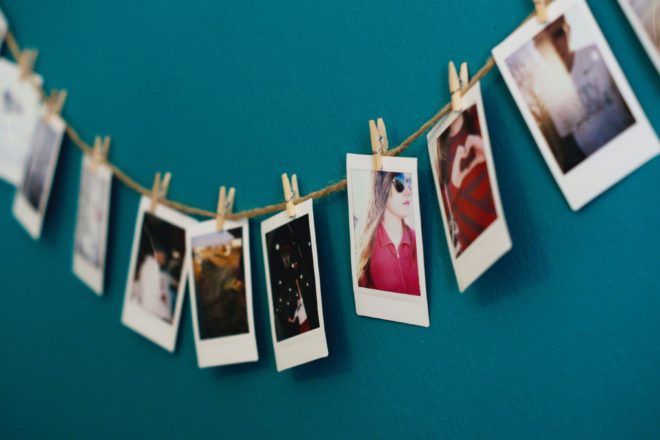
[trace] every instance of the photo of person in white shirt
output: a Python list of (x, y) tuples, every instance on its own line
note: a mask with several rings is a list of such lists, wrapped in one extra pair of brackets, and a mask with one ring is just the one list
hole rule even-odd
[(174, 310), (181, 272), (185, 244), (184, 230), (168, 223), (148, 213), (145, 213), (138, 258), (138, 269), (135, 274), (131, 295), (131, 300), (145, 310), (169, 323), (173, 320)]
[(580, 17), (566, 13), (547, 26), (530, 41), (506, 60), (512, 74), (522, 93), (562, 172), (566, 173), (634, 124), (634, 119), (605, 62), (598, 47), (580, 27)]

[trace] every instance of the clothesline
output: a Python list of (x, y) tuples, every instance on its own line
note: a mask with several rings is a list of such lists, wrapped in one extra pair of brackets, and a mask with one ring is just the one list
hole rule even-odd
[[(430, 129), (443, 117), (451, 112), (451, 104), (447, 103), (434, 115), (394, 148), (383, 153), (388, 156), (395, 156), (400, 154), (410, 147), (412, 143)], [(286, 201), (265, 206), (231, 213), (224, 216), (229, 219), (235, 220), (255, 217), (277, 212), (286, 209)], [(123, 171), (120, 167), (109, 161), (105, 160), (105, 164), (109, 167), (116, 178), (128, 187), (145, 196), (150, 196), (152, 192), (151, 188), (143, 186)], [(172, 208), (189, 214), (213, 218), (217, 216), (217, 212), (207, 210), (162, 197), (158, 202)], [(344, 177), (342, 180), (310, 193), (299, 197), (294, 202), (299, 203), (309, 199), (319, 199), (345, 189), (348, 181)], [(92, 154), (93, 148), (84, 141), (72, 125), (66, 122), (66, 133), (72, 142), (85, 154)], [(470, 80), (468, 86), (462, 91), (463, 95), (475, 84), (488, 74), (496, 64), (491, 55), (484, 64)], [(21, 52), (20, 47), (10, 30), (7, 30), (5, 40), (10, 51), (15, 60), (19, 59)], [(45, 97), (44, 88), (40, 88), (41, 94)], [(530, 14), (525, 21), (534, 15)]]

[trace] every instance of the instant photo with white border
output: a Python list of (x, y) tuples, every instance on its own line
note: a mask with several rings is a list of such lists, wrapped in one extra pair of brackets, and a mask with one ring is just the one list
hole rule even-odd
[[(352, 171), (373, 171), (373, 157), (369, 155), (347, 154), (347, 192), (349, 204), (349, 225), (351, 249), (351, 268), (356, 311), (359, 315), (426, 327), (430, 326), (427, 298), (423, 251), (423, 244), (421, 222), (417, 166), (417, 158), (387, 157), (382, 157), (382, 167), (380, 172), (389, 172), (410, 174), (412, 179), (414, 229), (416, 240), (416, 254), (420, 295), (392, 292), (359, 286), (357, 271), (357, 256), (356, 252), (358, 241), (353, 220), (355, 215), (354, 196), (353, 192), (355, 183), (352, 175)], [(371, 191), (371, 187), (367, 187), (365, 191)]]
[[(103, 293), (105, 265), (106, 259), (110, 198), (112, 181), (112, 171), (107, 165), (100, 163), (96, 164), (90, 156), (85, 154), (82, 161), (76, 227), (74, 234), (74, 246), (73, 269), (74, 274), (99, 296)], [(93, 190), (97, 190), (96, 194), (89, 194)], [(91, 225), (92, 222), (97, 224)]]
[[(501, 202), (493, 158), (480, 87), (480, 83), (476, 83), (463, 97), (463, 109), (459, 112), (452, 112), (436, 124), (427, 136), (429, 155), (448, 248), (460, 292), (463, 292), (492, 265), (507, 252), (511, 249), (512, 245)], [(476, 105), (483, 150), (496, 217), (458, 256), (453, 244), (447, 217), (447, 211), (443, 202), (439, 176), (437, 140), (442, 134), (448, 130), (457, 117)]]
[(28, 78), (21, 78), (20, 67), (4, 58), (0, 58), (0, 90), (3, 100), (0, 110), (0, 178), (15, 186), (19, 186), (24, 170), (24, 163), (28, 152), (35, 125), (42, 113), (41, 97), (39, 91), (43, 81), (42, 77), (34, 73)]
[[(618, 0), (620, 5), (648, 55), (651, 59), (657, 70), (660, 74), (660, 51), (655, 45), (647, 30), (644, 26), (641, 18), (634, 9), (631, 3), (632, 0)], [(656, 32), (660, 33), (660, 3), (656, 0), (649, 0), (651, 12), (654, 16), (652, 20), (657, 28)]]
[[(296, 214), (294, 218), (289, 217), (286, 211), (277, 214), (265, 220), (261, 224), (263, 251), (265, 268), (272, 341), (275, 353), (276, 367), (278, 372), (328, 356), (328, 349), (326, 340), (320, 281), (312, 198), (296, 205)], [(277, 339), (275, 322), (274, 305), (268, 251), (267, 234), (303, 216), (307, 216), (309, 228), (312, 251), (316, 293), (316, 301), (319, 324), (318, 328), (311, 329), (301, 334), (289, 337), (278, 343)]]
[[(528, 20), (505, 40), (494, 49), (492, 53), (503, 76), (552, 174), (572, 209), (576, 211), (655, 156), (660, 152), (657, 138), (588, 7), (584, 0), (555, 0), (547, 7), (548, 19), (546, 23), (539, 23), (534, 17)], [(507, 64), (507, 59), (529, 42), (549, 25), (568, 12), (579, 14), (583, 20), (580, 32), (589, 31), (612, 78), (635, 122), (585, 158), (578, 164), (564, 174), (551, 150)]]
[[(185, 290), (185, 286), (187, 277), (186, 272), (188, 253), (186, 249), (183, 250), (183, 263), (178, 284), (173, 320), (169, 323), (130, 300), (134, 282), (134, 275), (138, 270), (137, 261), (145, 214), (149, 212), (151, 201), (150, 197), (142, 196), (139, 205), (135, 229), (132, 249), (121, 320), (123, 324), (170, 352), (173, 352), (175, 348)], [(164, 205), (158, 204), (153, 214), (157, 218), (177, 227), (185, 231), (198, 221)]]
[(38, 121), (35, 126), (29, 151), (26, 159), (24, 176), (16, 191), (13, 206), (13, 214), (34, 240), (40, 238), (44, 217), (49, 199), (66, 124), (59, 115), (50, 114), (44, 109)]
[(8, 24), (5, 16), (1, 9), (0, 12), (0, 49), (1, 49), (8, 30)]
[[(251, 278), (251, 266), (249, 252), (249, 227), (247, 219), (236, 221), (225, 220), (223, 230), (218, 232), (216, 228), (217, 221), (214, 219), (193, 225), (188, 228), (186, 237), (188, 257), (187, 271), (189, 275), (189, 286), (192, 317), (198, 364), (200, 368), (258, 361), (258, 354), (253, 315), (253, 296)], [(241, 255), (243, 271), (246, 315), (248, 331), (244, 333), (201, 339), (200, 334), (198, 314), (197, 289), (194, 273), (194, 250), (193, 241), (197, 238), (204, 238), (207, 243), (206, 246), (211, 246), (213, 242), (224, 239), (223, 235), (234, 229), (241, 229)]]

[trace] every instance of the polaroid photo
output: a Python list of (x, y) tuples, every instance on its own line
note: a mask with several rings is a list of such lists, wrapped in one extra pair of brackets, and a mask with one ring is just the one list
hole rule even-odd
[(73, 272), (99, 296), (103, 293), (107, 241), (112, 173), (111, 169), (105, 164), (96, 164), (89, 155), (85, 155), (82, 161), (81, 176), (78, 203), (78, 207), (74, 243)]
[(63, 137), (65, 130), (65, 123), (59, 115), (51, 114), (49, 116), (45, 107), (35, 125), (24, 167), (23, 178), (17, 188), (13, 205), (13, 213), (15, 217), (35, 240), (41, 236), (43, 222), (50, 194)]
[(249, 252), (249, 229), (247, 219), (237, 222), (226, 220), (222, 231), (216, 231), (216, 219), (192, 225), (187, 231), (188, 266), (190, 299), (198, 364), (200, 368), (258, 361), (258, 355), (253, 316), (253, 301)]
[(296, 205), (296, 217), (291, 218), (284, 211), (266, 220), (261, 224), (272, 338), (275, 355), (277, 372), (328, 356), (328, 352), (324, 324), (312, 199)]
[(347, 192), (349, 204), (349, 228), (350, 234), (352, 279), (357, 314), (370, 317), (427, 327), (430, 325), (428, 309), (424, 267), (422, 234), (416, 158), (382, 157), (382, 171), (372, 171), (372, 155), (347, 154)]
[(511, 248), (512, 244), (501, 203), (480, 87), (478, 82), (463, 97), (463, 111), (453, 112), (436, 124), (427, 136), (429, 154), (448, 247), (459, 288), (461, 293)]
[(39, 89), (42, 83), (42, 78), (34, 74), (28, 78), (21, 79), (19, 66), (0, 57), (0, 178), (17, 187), (20, 183), (24, 170), (24, 164), (37, 121), (42, 113), (41, 100)]
[(5, 16), (1, 10), (0, 11), (0, 49), (1, 49), (8, 30), (8, 23)]
[(143, 196), (139, 206), (122, 314), (122, 323), (133, 330), (167, 350), (174, 352), (184, 296), (186, 273), (184, 269), (186, 265), (186, 229), (198, 221), (159, 203), (154, 212), (150, 212), (151, 198)]
[(551, 172), (572, 209), (576, 211), (659, 153), (660, 149), (657, 138), (584, 0), (555, 0), (548, 7), (548, 21), (544, 24), (530, 18), (509, 37), (493, 50), (495, 60)]
[(618, 0), (620, 5), (638, 37), (657, 70), (660, 74), (660, 1), (656, 0)]

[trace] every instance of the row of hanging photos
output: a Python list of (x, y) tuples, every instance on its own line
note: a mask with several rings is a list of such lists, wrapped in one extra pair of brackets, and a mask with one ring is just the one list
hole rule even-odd
[[(182, 304), (185, 280), (188, 276), (198, 362), (201, 367), (258, 360), (252, 313), (252, 298), (247, 220), (235, 221), (225, 220), (231, 214), (235, 196), (235, 188), (220, 187), (216, 219), (200, 223), (160, 203), (167, 195), (171, 174), (156, 174), (151, 194), (142, 198), (138, 214), (121, 322), (170, 351), (174, 350)], [(347, 155), (347, 186), (351, 243), (351, 266), (357, 314), (423, 326), (429, 325), (426, 295), (415, 158), (387, 157), (388, 141), (384, 121), (380, 119), (369, 121), (372, 155)], [(449, 82), (452, 112), (435, 126), (427, 136), (434, 177), (448, 245), (461, 292), (512, 247), (501, 206), (479, 84), (468, 90), (467, 64), (463, 63), (458, 75), (454, 65), (449, 63)], [(282, 181), (286, 210), (261, 223), (272, 338), (278, 372), (328, 355), (320, 290), (312, 200), (301, 201), (296, 174), (290, 179), (283, 173)], [(586, 27), (592, 26), (599, 52), (633, 114), (637, 130), (624, 132), (616, 142), (629, 145), (627, 153), (634, 156), (633, 163), (612, 171), (594, 158), (589, 161), (600, 173), (606, 168), (612, 174), (575, 200), (546, 159), (571, 207), (576, 210), (659, 152), (657, 140), (583, 0), (557, 0), (550, 15), (543, 2), (536, 1), (538, 25), (526, 23), (492, 52), (542, 153), (547, 144), (533, 125), (534, 121), (518, 93), (510, 71), (502, 60), (533, 35), (544, 29), (549, 20), (563, 20), (563, 14), (572, 8), (586, 17)], [(463, 140), (456, 156), (460, 158), (461, 148), (472, 142), (474, 150), (463, 149), (464, 157), (479, 156), (488, 179), (493, 214), (489, 224), (472, 244), (463, 245), (459, 227), (461, 212), (456, 213), (448, 195), (455, 176), (440, 171), (438, 151), (442, 134), (455, 128), (460, 136), (467, 117), (480, 129)], [(245, 308), (241, 318), (229, 326), (209, 319), (198, 298), (213, 292), (201, 281), (212, 275), (224, 280), (223, 287), (243, 298)], [(107, 159), (110, 139), (97, 137), (91, 153), (92, 168), (102, 168)], [(54, 93), (45, 101), (47, 120), (58, 114), (67, 93)], [(29, 75), (36, 53), (25, 52), (20, 61), (22, 75)], [(369, 223), (369, 214), (375, 205), (379, 207), (379, 223)], [(389, 254), (372, 245), (376, 239), (395, 250)], [(16, 216), (35, 237), (41, 229), (31, 228), (20, 214)], [(100, 293), (103, 283), (96, 278), (96, 290)], [(617, 151), (613, 140), (606, 149)], [(162, 269), (168, 264), (175, 267), (168, 272)], [(158, 240), (174, 240), (168, 246)], [(439, 184), (442, 176), (451, 182)], [(81, 180), (81, 199), (85, 186)], [(150, 291), (158, 293), (156, 301)]]

